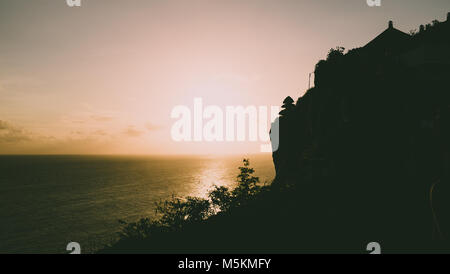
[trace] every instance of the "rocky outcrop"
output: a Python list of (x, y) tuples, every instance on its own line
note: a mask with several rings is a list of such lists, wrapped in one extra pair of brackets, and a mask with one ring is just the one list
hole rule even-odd
[[(398, 240), (404, 237), (406, 241), (415, 235), (421, 235), (425, 238), (432, 234), (439, 239), (447, 237), (450, 230), (450, 205), (444, 197), (450, 195), (449, 163), (450, 123), (450, 21), (441, 23), (437, 22), (409, 38), (390, 27), (386, 32), (388, 37), (381, 36), (364, 47), (351, 50), (345, 54), (343, 48), (331, 49), (327, 59), (318, 62), (315, 72), (315, 87), (307, 91), (293, 106), (281, 113), (279, 118), (280, 138), (279, 148), (273, 155), (276, 172), (275, 184), (281, 187), (288, 187), (307, 194), (305, 199), (310, 199), (311, 205), (320, 205), (331, 220), (355, 227), (367, 228), (376, 235), (390, 235)], [(394, 51), (385, 50), (391, 40), (396, 40), (398, 33), (403, 43), (393, 45)], [(376, 47), (380, 42), (383, 48)]]

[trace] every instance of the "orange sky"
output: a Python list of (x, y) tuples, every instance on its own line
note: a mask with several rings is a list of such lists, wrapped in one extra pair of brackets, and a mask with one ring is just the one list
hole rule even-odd
[(369, 8), (364, 0), (337, 1), (333, 0), (160, 0), (156, 1), (144, 0), (82, 0), (81, 8), (69, 8), (63, 0), (1, 0), (0, 5), (0, 148), (0, 154), (110, 154), (201, 154), (258, 152), (260, 143), (241, 142), (227, 143), (198, 143), (174, 142), (169, 133), (174, 121), (169, 115), (175, 105), (185, 105), (192, 108), (194, 98), (201, 97), (206, 105), (243, 105), (268, 106), (279, 105), (288, 94), (296, 99), (304, 93), (308, 84), (308, 74), (331, 47), (342, 46), (349, 48), (362, 46), (386, 28), (388, 20), (393, 19), (397, 28), (406, 32), (434, 19), (444, 20), (450, 5), (448, 0), (421, 1), (417, 0), (382, 1), (382, 8)]

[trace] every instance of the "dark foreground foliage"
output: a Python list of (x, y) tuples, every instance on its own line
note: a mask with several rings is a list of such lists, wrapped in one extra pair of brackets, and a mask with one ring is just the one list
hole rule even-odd
[[(179, 235), (184, 235), (202, 227), (211, 222), (211, 218), (228, 215), (239, 208), (243, 208), (254, 202), (258, 196), (268, 189), (268, 186), (261, 186), (258, 177), (253, 176), (255, 170), (250, 167), (250, 163), (248, 159), (243, 159), (243, 167), (239, 167), (240, 172), (237, 178), (237, 186), (232, 190), (223, 186), (214, 186), (212, 190), (208, 193), (208, 199), (193, 197), (180, 198), (173, 195), (171, 199), (157, 203), (156, 208), (157, 217), (153, 219), (149, 218), (144, 218), (136, 222), (128, 223), (122, 220), (118, 221), (124, 226), (119, 233), (119, 241), (113, 245), (104, 249), (100, 252), (153, 252), (175, 251), (186, 242), (181, 239)], [(194, 247), (188, 246), (187, 249), (198, 250), (198, 246)], [(197, 237), (189, 239), (198, 239), (199, 234)], [(208, 233), (202, 236), (208, 236)], [(164, 237), (165, 241), (161, 242)], [(164, 247), (160, 246), (162, 243)]]

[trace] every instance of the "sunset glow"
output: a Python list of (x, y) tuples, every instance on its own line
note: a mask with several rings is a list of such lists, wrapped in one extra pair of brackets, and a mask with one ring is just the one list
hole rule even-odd
[(212, 144), (208, 143), (178, 143), (171, 140), (170, 129), (175, 121), (170, 116), (171, 110), (177, 105), (191, 106), (194, 98), (203, 98), (205, 104), (223, 107), (230, 105), (279, 106), (283, 98), (289, 95), (296, 99), (307, 90), (309, 74), (320, 59), (324, 58), (331, 45), (351, 48), (363, 45), (383, 29), (388, 19), (395, 17), (398, 21), (397, 27), (405, 31), (416, 28), (419, 23), (441, 17), (448, 8), (448, 1), (437, 1), (419, 14), (410, 15), (422, 9), (423, 1), (408, 1), (407, 7), (402, 1), (389, 1), (376, 10), (370, 9), (364, 1), (283, 1), (283, 6), (272, 0), (184, 1), (134, 1), (132, 5), (123, 5), (122, 1), (104, 0), (84, 1), (81, 8), (69, 8), (64, 1), (18, 1), (0, 2), (0, 36), (4, 38), (0, 44), (0, 154), (215, 154), (259, 151), (260, 143), (244, 142)]

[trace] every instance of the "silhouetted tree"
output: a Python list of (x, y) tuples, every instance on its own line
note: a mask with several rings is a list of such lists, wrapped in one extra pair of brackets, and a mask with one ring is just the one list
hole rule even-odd
[(243, 162), (244, 166), (239, 167), (241, 173), (237, 176), (237, 180), (238, 186), (230, 192), (228, 188), (222, 186), (220, 187), (216, 186), (209, 194), (211, 200), (213, 205), (217, 206), (221, 211), (226, 211), (234, 207), (237, 207), (247, 203), (250, 200), (258, 193), (261, 191), (261, 186), (258, 185), (259, 181), (259, 177), (253, 176), (254, 172), (254, 168), (250, 168), (250, 164), (249, 159), (244, 159)]
[(343, 47), (338, 46), (338, 47), (330, 49), (327, 56), (327, 61), (333, 61), (343, 56), (344, 56), (344, 54), (345, 48)]
[(227, 212), (231, 209), (245, 205), (255, 197), (263, 189), (259, 184), (259, 177), (253, 176), (255, 170), (251, 168), (249, 159), (243, 159), (243, 166), (239, 167), (240, 172), (237, 176), (237, 185), (231, 192), (228, 187), (220, 186), (215, 186), (213, 190), (208, 193), (209, 199), (194, 197), (180, 198), (173, 196), (168, 200), (156, 203), (156, 208), (157, 218), (153, 219), (148, 218), (144, 218), (136, 222), (128, 223), (122, 220), (118, 222), (123, 226), (122, 229), (118, 234), (121, 241), (149, 239), (153, 234), (181, 231), (187, 226), (194, 224), (198, 224), (219, 212)]

